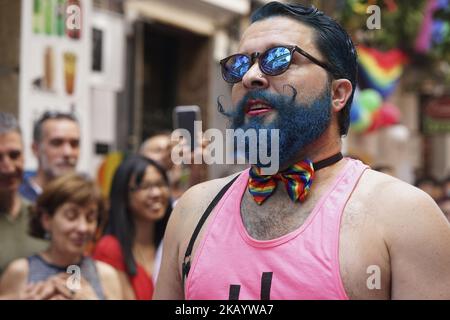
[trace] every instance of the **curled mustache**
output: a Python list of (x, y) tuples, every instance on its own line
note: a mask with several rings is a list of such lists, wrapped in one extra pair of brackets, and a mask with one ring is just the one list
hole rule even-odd
[[(225, 111), (225, 109), (222, 104), (221, 99), (225, 96), (221, 95), (217, 97), (217, 108), (218, 112), (228, 118), (232, 118), (235, 114), (237, 112), (239, 112), (239, 110), (233, 111)], [(237, 104), (240, 105), (245, 105), (248, 100), (257, 98), (258, 94), (259, 96), (261, 92), (265, 92), (262, 90), (255, 90), (247, 93), (241, 100), (242, 101)], [(296, 88), (291, 85), (285, 84), (283, 87), (283, 92), (285, 92), (286, 88), (290, 88), (292, 91), (291, 102), (295, 102), (298, 92)], [(276, 110), (277, 106), (271, 106)], [(234, 109), (232, 108), (226, 108), (229, 109)]]

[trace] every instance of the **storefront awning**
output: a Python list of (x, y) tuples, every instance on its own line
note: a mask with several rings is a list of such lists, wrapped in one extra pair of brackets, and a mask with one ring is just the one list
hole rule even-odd
[(125, 4), (125, 11), (128, 19), (133, 20), (141, 18), (152, 20), (171, 25), (180, 28), (186, 29), (192, 32), (209, 36), (215, 33), (218, 27), (225, 25), (232, 17), (248, 15), (250, 11), (250, 0), (147, 0), (128, 0)]

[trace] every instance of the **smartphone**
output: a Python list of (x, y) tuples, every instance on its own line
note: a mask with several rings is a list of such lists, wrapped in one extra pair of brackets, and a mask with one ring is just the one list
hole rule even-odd
[[(173, 121), (174, 129), (186, 129), (190, 134), (191, 139), (190, 144), (191, 151), (193, 151), (201, 141), (197, 141), (199, 137), (201, 126), (195, 127), (194, 124), (195, 121), (201, 121), (200, 107), (196, 105), (192, 105), (188, 106), (178, 106), (174, 108), (173, 113)], [(198, 137), (195, 140), (194, 137)]]

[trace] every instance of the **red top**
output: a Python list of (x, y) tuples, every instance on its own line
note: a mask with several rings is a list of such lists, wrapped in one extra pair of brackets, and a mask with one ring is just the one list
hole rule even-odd
[[(94, 249), (93, 258), (111, 265), (118, 270), (127, 273), (124, 259), (119, 241), (113, 235), (106, 235), (101, 238)], [(154, 287), (152, 279), (141, 265), (137, 264), (137, 272), (135, 276), (128, 276), (135, 294), (136, 300), (151, 300), (153, 295)]]

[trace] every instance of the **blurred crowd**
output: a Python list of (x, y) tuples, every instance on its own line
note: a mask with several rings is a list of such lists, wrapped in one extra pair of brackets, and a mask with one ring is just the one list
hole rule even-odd
[[(173, 164), (170, 157), (173, 146), (169, 132), (161, 132), (143, 142), (138, 153), (126, 156), (115, 172), (107, 199), (105, 199), (96, 183), (86, 175), (76, 171), (80, 147), (80, 128), (76, 117), (69, 113), (45, 112), (34, 125), (32, 151), (38, 162), (37, 172), (24, 174), (24, 156), (21, 132), (16, 117), (0, 111), (0, 299), (151, 299), (159, 270), (163, 245), (163, 234), (176, 199), (190, 186), (199, 182), (194, 165), (187, 175), (184, 168)], [(425, 191), (434, 199), (446, 216), (450, 219), (450, 177), (441, 182), (429, 177), (420, 177), (415, 186)], [(389, 167), (375, 168), (388, 174), (393, 174)]]
[(69, 113), (45, 112), (34, 124), (32, 150), (38, 162), (37, 170), (32, 173), (24, 172), (24, 148), (21, 131), (16, 118), (11, 114), (0, 112), (0, 299), (151, 299), (161, 259), (163, 234), (174, 203), (190, 184), (198, 183), (194, 168), (186, 174), (185, 168), (173, 165), (170, 155), (173, 146), (169, 132), (161, 132), (143, 142), (138, 154), (127, 155), (117, 168), (113, 177), (108, 198), (104, 198), (96, 182), (84, 174), (76, 172), (80, 148), (80, 126), (75, 116)]
[(433, 199), (439, 206), (439, 207), (450, 221), (450, 177), (446, 177), (446, 178), (442, 180), (438, 180), (430, 176), (424, 176), (418, 178), (415, 183), (415, 186), (421, 189), (430, 195)]

